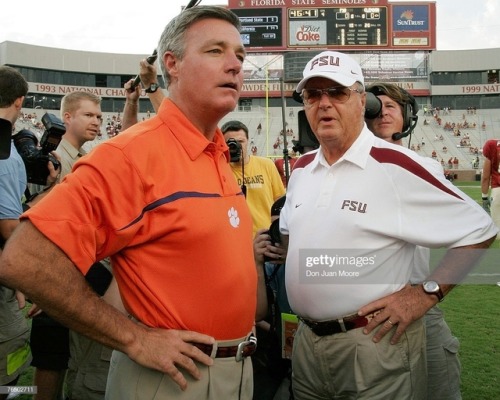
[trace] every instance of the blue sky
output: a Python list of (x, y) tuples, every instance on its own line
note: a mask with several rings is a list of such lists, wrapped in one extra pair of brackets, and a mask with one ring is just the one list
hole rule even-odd
[[(156, 47), (157, 41), (167, 21), (180, 12), (182, 6), (187, 4), (188, 0), (148, 0), (146, 7), (138, 3), (119, 0), (87, 0), (82, 3), (59, 0), (40, 1), (36, 0), (24, 0), (21, 4), (11, 1), (2, 3), (2, 22), (0, 26), (0, 42), (8, 40), (43, 46), (92, 51), (132, 54), (148, 54)], [(437, 50), (447, 50), (489, 48), (500, 48), (500, 0), (436, 0), (437, 8)], [(201, 5), (218, 4), (227, 4), (227, 0), (202, 0)]]

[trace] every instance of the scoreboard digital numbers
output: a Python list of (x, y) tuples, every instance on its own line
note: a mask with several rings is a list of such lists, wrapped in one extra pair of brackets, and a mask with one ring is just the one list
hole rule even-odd
[(331, 46), (351, 46), (356, 47), (368, 46), (372, 47), (388, 45), (388, 38), (387, 7), (353, 7), (349, 8), (288, 8), (288, 46), (292, 48), (305, 48)]

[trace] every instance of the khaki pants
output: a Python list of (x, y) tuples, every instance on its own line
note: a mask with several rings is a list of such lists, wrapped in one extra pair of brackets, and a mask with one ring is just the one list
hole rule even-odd
[(460, 380), (461, 366), (458, 356), (459, 342), (457, 338), (453, 336), (448, 326), (443, 318), (443, 313), (436, 305), (425, 314), (427, 349), (428, 391), (427, 400), (461, 400), (460, 385)]
[[(228, 358), (214, 358), (214, 364), (210, 367), (196, 363), (202, 375), (201, 380), (196, 380), (182, 369), (189, 386), (183, 392), (176, 383), (169, 376), (158, 371), (146, 368), (134, 362), (125, 354), (114, 350), (112, 356), (106, 391), (106, 400), (197, 400), (251, 400), (253, 392), (252, 364), (249, 357), (237, 362), (234, 357)], [(240, 343), (243, 339), (235, 341), (219, 343), (219, 346), (228, 346)]]
[(305, 324), (300, 323), (294, 341), (292, 365), (293, 372), (292, 381), (295, 400), (331, 399), (384, 400), (415, 400), (426, 399), (427, 386), (426, 377), (425, 331), (422, 319), (410, 325), (397, 344), (391, 345), (389, 341), (393, 331), (389, 332), (379, 343), (373, 343), (372, 338), (378, 329), (367, 335), (363, 334), (363, 328), (354, 329), (347, 332), (322, 337), (316, 336)]

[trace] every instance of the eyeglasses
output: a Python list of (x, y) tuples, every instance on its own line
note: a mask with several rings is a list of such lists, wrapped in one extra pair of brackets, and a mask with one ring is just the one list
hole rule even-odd
[(318, 89), (303, 89), (301, 95), (304, 105), (308, 105), (310, 106), (314, 104), (320, 100), (325, 93), (331, 102), (336, 103), (344, 103), (348, 101), (352, 92), (360, 93), (359, 89), (354, 89), (347, 87), (328, 87), (330, 88)]

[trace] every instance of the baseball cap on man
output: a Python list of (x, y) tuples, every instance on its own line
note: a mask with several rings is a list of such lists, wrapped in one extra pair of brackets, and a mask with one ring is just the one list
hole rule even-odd
[(311, 59), (307, 64), (303, 72), (303, 78), (299, 83), (296, 89), (296, 92), (300, 93), (309, 79), (315, 77), (323, 77), (334, 81), (343, 86), (347, 87), (352, 85), (356, 82), (361, 83), (364, 87), (364, 79), (361, 67), (355, 60), (346, 54), (332, 51), (324, 51)]

